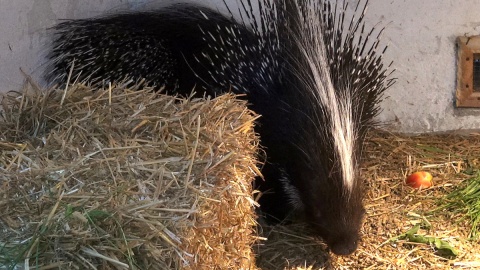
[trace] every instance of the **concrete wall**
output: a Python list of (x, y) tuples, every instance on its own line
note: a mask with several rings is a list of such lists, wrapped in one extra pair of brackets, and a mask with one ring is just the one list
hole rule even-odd
[(456, 54), (455, 41), (457, 36), (480, 34), (480, 0), (464, 0), (460, 1), (450, 0), (371, 0), (368, 12), (369, 21), (374, 22), (381, 20), (388, 25), (383, 39), (389, 42), (389, 49), (386, 54), (386, 58), (394, 61), (395, 75), (398, 79), (397, 84), (387, 93), (390, 97), (381, 105), (385, 109), (379, 119), (390, 124), (389, 129), (410, 133), (431, 132), (454, 130), (480, 129), (480, 109), (462, 109), (454, 107), (456, 80)]
[[(391, 46), (386, 54), (387, 61), (394, 60), (395, 76), (399, 78), (397, 83), (387, 93), (388, 98), (382, 103), (383, 111), (379, 118), (390, 130), (412, 133), (466, 129), (480, 129), (480, 110), (454, 108), (454, 99), (456, 72), (455, 36), (480, 34), (479, 0), (464, 0), (460, 1), (450, 0), (370, 0), (370, 5), (367, 15), (367, 21), (372, 25), (380, 20), (387, 28), (382, 39)], [(173, 0), (14, 0), (0, 0), (0, 92), (20, 88), (23, 80), (19, 67), (39, 80), (48, 42), (46, 29), (54, 24), (58, 19), (91, 17), (106, 13), (112, 13), (124, 10), (140, 10), (173, 2)], [(197, 0), (197, 2), (213, 6), (221, 0)]]

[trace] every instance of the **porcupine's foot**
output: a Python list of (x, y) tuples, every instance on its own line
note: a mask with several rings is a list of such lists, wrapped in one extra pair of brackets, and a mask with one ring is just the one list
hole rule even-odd
[(263, 178), (259, 177), (255, 180), (255, 189), (259, 190), (261, 193), (259, 200), (260, 206), (260, 216), (264, 218), (268, 224), (273, 225), (279, 223), (289, 223), (301, 207), (301, 203), (299, 198), (296, 194), (296, 189), (290, 184), (287, 173), (277, 164), (272, 164), (267, 162), (262, 169)]

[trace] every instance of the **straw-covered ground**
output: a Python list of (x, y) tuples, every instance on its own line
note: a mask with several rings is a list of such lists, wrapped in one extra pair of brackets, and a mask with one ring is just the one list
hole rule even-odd
[[(258, 266), (263, 269), (425, 269), (480, 268), (480, 245), (478, 240), (469, 240), (471, 226), (462, 207), (435, 210), (441, 206), (441, 199), (476, 175), (480, 169), (480, 133), (456, 135), (401, 136), (379, 131), (370, 132), (365, 146), (362, 175), (367, 187), (365, 200), (367, 215), (362, 231), (363, 237), (358, 250), (352, 256), (338, 257), (330, 255), (325, 245), (310, 233), (308, 227), (301, 224), (256, 226), (250, 182), (257, 172), (258, 140), (252, 129), (256, 116), (246, 109), (246, 104), (230, 95), (209, 99), (182, 99), (141, 90), (133, 90), (117, 87), (96, 92), (80, 84), (65, 89), (42, 91), (31, 82), (22, 92), (10, 94), (2, 100), (3, 111), (0, 125), (0, 269), (21, 269), (22, 265), (43, 269), (254, 269)], [(434, 187), (415, 191), (404, 184), (405, 176), (420, 170), (430, 172), (434, 177)]]
[[(366, 196), (365, 200), (367, 215), (362, 231), (363, 238), (358, 250), (351, 256), (343, 257), (329, 256), (324, 246), (313, 238), (305, 235), (306, 228), (300, 225), (268, 227), (263, 228), (271, 239), (259, 247), (260, 255), (258, 262), (263, 269), (429, 269), (480, 269), (480, 240), (468, 240), (472, 224), (467, 220), (464, 207), (434, 211), (442, 205), (439, 200), (457, 188), (464, 186), (466, 180), (479, 175), (480, 167), (480, 133), (409, 136), (402, 136), (374, 130), (369, 135), (365, 149), (362, 174), (367, 184)], [(428, 171), (433, 175), (434, 187), (421, 190), (412, 189), (404, 184), (406, 176), (415, 171)], [(436, 248), (433, 241), (421, 242), (426, 239), (439, 242), (446, 245), (444, 249)], [(406, 234), (420, 224), (419, 232)], [(476, 200), (480, 206), (480, 193), (476, 192)], [(456, 257), (451, 255), (451, 249), (459, 253)]]

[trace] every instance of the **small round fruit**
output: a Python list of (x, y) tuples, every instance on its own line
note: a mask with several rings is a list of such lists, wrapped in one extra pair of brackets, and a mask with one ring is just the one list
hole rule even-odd
[(423, 171), (419, 171), (412, 174), (408, 176), (405, 183), (413, 188), (428, 188), (432, 186), (432, 175), (428, 172)]

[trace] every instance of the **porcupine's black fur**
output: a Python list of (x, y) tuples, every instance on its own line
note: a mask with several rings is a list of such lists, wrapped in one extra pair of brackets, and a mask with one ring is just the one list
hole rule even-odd
[[(231, 10), (228, 17), (210, 9), (186, 4), (179, 4), (151, 12), (122, 14), (101, 18), (63, 22), (55, 27), (54, 47), (50, 56), (51, 67), (47, 77), (51, 81), (65, 83), (73, 60), (72, 80), (87, 80), (95, 86), (131, 78), (134, 83), (144, 79), (146, 83), (175, 89), (178, 94), (189, 94), (194, 86), (197, 92), (215, 95), (231, 89), (236, 93), (246, 94), (252, 109), (261, 115), (256, 131), (260, 134), (262, 146), (266, 149), (267, 161), (262, 170), (266, 181), (257, 180), (257, 187), (266, 194), (259, 199), (264, 212), (280, 220), (286, 217), (291, 210), (301, 210), (335, 254), (349, 254), (356, 249), (364, 211), (362, 201), (363, 185), (358, 176), (358, 162), (366, 131), (375, 124), (372, 120), (378, 111), (378, 103), (383, 93), (392, 83), (382, 62), (383, 51), (377, 51), (378, 39), (372, 32), (365, 32), (363, 17), (365, 6), (357, 5), (354, 14), (360, 17), (345, 21), (347, 3), (309, 0), (274, 0), (256, 1), (241, 0), (240, 19), (234, 21)], [(257, 4), (261, 13), (255, 14), (252, 7)]]

